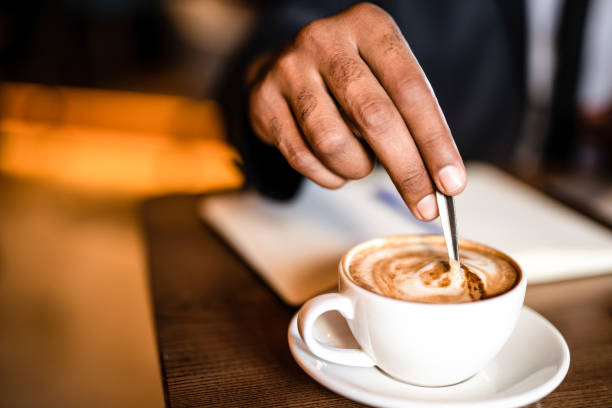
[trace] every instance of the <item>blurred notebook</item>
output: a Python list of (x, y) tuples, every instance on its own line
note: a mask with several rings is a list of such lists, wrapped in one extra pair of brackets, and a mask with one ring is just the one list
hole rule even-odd
[[(355, 244), (371, 238), (396, 234), (441, 233), (439, 221), (424, 223), (415, 219), (404, 204), (384, 170), (378, 170), (365, 179), (350, 183), (338, 190), (327, 190), (307, 181), (296, 198), (289, 202), (281, 203), (264, 198), (253, 191), (203, 198), (199, 211), (204, 220), (214, 227), (287, 303), (297, 305), (336, 284), (337, 265), (342, 254)], [(472, 162), (468, 167), (468, 187), (456, 200), (459, 233), (461, 237), (484, 243), (508, 253), (519, 262), (531, 283), (551, 281), (612, 272), (612, 232), (546, 196), (490, 165)]]

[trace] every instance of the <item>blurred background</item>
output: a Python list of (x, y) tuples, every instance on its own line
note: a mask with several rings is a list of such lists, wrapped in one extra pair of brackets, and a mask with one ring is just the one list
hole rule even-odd
[(6, 2), (0, 8), (0, 49), (2, 81), (0, 88), (0, 407), (160, 407), (164, 405), (148, 290), (145, 249), (139, 219), (139, 204), (148, 197), (174, 192), (189, 193), (240, 186), (241, 176), (233, 162), (238, 158), (223, 140), (223, 127), (216, 103), (209, 99), (211, 88), (230, 53), (248, 32), (258, 7), (239, 1), (63, 0)]
[[(213, 92), (229, 60), (275, 2), (226, 0), (26, 0), (0, 5), (0, 277), (0, 406), (22, 407), (123, 406), (164, 406), (147, 283), (146, 258), (138, 212), (139, 204), (149, 197), (171, 193), (195, 193), (239, 187), (243, 179), (235, 164), (240, 158), (226, 142), (223, 123)], [(612, 30), (612, 1), (593, 0), (583, 9), (585, 25), (579, 25), (579, 44), (570, 51), (554, 47), (563, 15), (563, 0), (528, 0), (527, 5), (528, 105), (520, 149), (513, 155), (513, 172), (536, 180), (543, 189), (612, 226)], [(553, 131), (577, 141), (571, 153), (548, 162), (544, 136)], [(577, 64), (569, 74), (556, 65), (558, 58), (568, 58)]]

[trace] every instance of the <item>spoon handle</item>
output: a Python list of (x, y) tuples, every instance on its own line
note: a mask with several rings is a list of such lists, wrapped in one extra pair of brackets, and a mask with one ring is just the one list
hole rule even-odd
[(440, 218), (444, 234), (449, 257), (449, 259), (459, 262), (458, 242), (457, 233), (456, 215), (455, 213), (454, 200), (452, 196), (447, 196), (437, 191), (436, 192), (436, 197), (440, 215)]

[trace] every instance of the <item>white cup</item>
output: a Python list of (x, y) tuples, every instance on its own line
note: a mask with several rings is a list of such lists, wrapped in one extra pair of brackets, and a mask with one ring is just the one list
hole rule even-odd
[[(465, 303), (430, 304), (399, 300), (374, 293), (359, 286), (350, 279), (348, 267), (353, 256), (362, 249), (374, 245), (381, 245), (385, 240), (398, 238), (421, 243), (443, 244), (444, 237), (435, 235), (428, 236), (416, 235), (411, 236), (380, 238), (361, 243), (347, 252), (339, 263), (339, 292), (317, 296), (304, 304), (298, 313), (298, 326), (301, 337), (311, 352), (320, 358), (338, 364), (361, 367), (376, 366), (392, 377), (408, 383), (424, 386), (442, 386), (455, 384), (464, 381), (477, 373), (494, 358), (509, 338), (516, 324), (524, 300), (526, 280), (517, 263), (508, 256), (484, 245), (460, 239), (459, 248), (478, 247), (505, 259), (517, 269), (518, 281), (509, 291), (491, 298)], [(333, 347), (319, 342), (313, 335), (313, 326), (318, 317), (324, 313), (333, 310), (339, 311), (347, 321), (351, 331), (361, 349), (345, 349)]]

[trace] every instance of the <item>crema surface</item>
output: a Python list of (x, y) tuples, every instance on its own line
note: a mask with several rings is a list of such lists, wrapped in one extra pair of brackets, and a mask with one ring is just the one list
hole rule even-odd
[(506, 292), (516, 284), (519, 274), (515, 268), (508, 260), (484, 249), (459, 247), (461, 268), (450, 268), (446, 247), (442, 245), (390, 239), (379, 245), (374, 245), (363, 249), (354, 255), (350, 262), (349, 271), (352, 280), (360, 286), (381, 295), (402, 300), (429, 303), (463, 303), (489, 298)]

